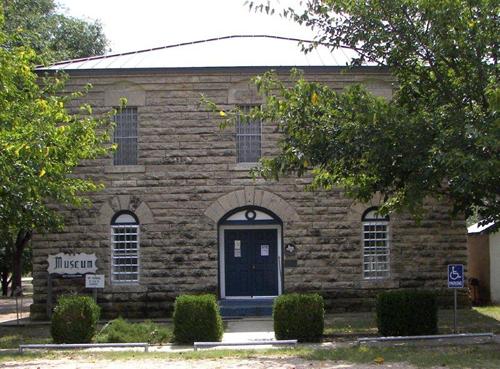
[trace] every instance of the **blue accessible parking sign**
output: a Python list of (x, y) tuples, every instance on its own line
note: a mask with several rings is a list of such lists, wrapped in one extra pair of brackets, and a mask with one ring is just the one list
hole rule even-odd
[(464, 266), (461, 264), (451, 264), (449, 265), (448, 266), (448, 288), (463, 288), (464, 286)]

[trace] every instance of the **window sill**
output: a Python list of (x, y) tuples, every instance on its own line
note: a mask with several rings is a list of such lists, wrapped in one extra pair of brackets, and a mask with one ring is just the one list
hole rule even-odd
[(113, 292), (145, 292), (147, 291), (147, 287), (139, 284), (139, 283), (122, 284), (118, 283), (114, 282), (116, 283), (110, 285), (112, 293)]
[(259, 167), (259, 163), (257, 162), (253, 162), (255, 163), (238, 163), (231, 168), (232, 170), (237, 171), (249, 171), (255, 168), (257, 168)]
[(389, 277), (384, 277), (386, 278), (381, 278), (363, 279), (360, 284), (360, 287), (364, 289), (372, 288), (376, 289), (397, 288), (399, 287), (399, 282), (394, 280)]
[(105, 166), (104, 168), (104, 172), (107, 173), (144, 173), (145, 171), (145, 166), (143, 165), (113, 165), (111, 166)]

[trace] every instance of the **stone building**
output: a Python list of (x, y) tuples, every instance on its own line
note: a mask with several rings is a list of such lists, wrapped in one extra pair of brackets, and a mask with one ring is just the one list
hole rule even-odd
[[(248, 171), (259, 158), (276, 153), (279, 136), (272, 124), (256, 122), (220, 130), (215, 117), (200, 106), (200, 94), (204, 95), (224, 108), (253, 106), (262, 103), (250, 81), (252, 77), (272, 68), (285, 78), (289, 75), (289, 50), (299, 54), (295, 44), (283, 40), (231, 38), (197, 45), (184, 45), (157, 50), (64, 62), (47, 69), (64, 69), (69, 75), (68, 89), (78, 89), (90, 82), (94, 87), (84, 99), (98, 114), (117, 106), (121, 97), (127, 97), (128, 107), (116, 116), (115, 140), (120, 146), (113, 156), (85, 163), (78, 168), (77, 175), (89, 177), (105, 184), (105, 190), (91, 195), (92, 207), (66, 213), (67, 219), (64, 232), (34, 236), (34, 302), (31, 316), (38, 318), (45, 315), (47, 306), (58, 294), (83, 288), (80, 279), (48, 278), (48, 255), (84, 253), (96, 255), (97, 274), (105, 275), (105, 287), (97, 291), (97, 298), (106, 315), (153, 317), (169, 316), (176, 296), (182, 293), (214, 292), (223, 302), (241, 299), (247, 302), (262, 301), (285, 292), (314, 291), (323, 295), (330, 310), (368, 309), (372, 307), (376, 293), (384, 289), (429, 287), (446, 293), (446, 263), (466, 263), (466, 229), (463, 221), (450, 219), (446, 205), (430, 201), (428, 217), (417, 225), (408, 214), (396, 214), (383, 218), (376, 214), (377, 198), (368, 204), (355, 203), (340, 190), (311, 192), (304, 190), (309, 178), (283, 178), (277, 183), (252, 178)], [(334, 55), (333, 66), (324, 66), (324, 60), (333, 60), (330, 54), (322, 58), (317, 51), (296, 62), (307, 78), (327, 84), (340, 91), (348, 84), (363, 83), (375, 93), (391, 98), (393, 79), (388, 70), (372, 66), (353, 68), (341, 67), (344, 55)], [(247, 42), (249, 54), (227, 56), (219, 50), (231, 50), (232, 42)], [(273, 52), (255, 61), (256, 48), (271, 42)], [(187, 52), (195, 50), (196, 58)]]
[(498, 230), (498, 225), (494, 222), (483, 224), (477, 223), (468, 227), (467, 247), (468, 253), (468, 257), (469, 275), (471, 287), (471, 298), (473, 303), (480, 305), (492, 303), (496, 304), (500, 304), (500, 233)]

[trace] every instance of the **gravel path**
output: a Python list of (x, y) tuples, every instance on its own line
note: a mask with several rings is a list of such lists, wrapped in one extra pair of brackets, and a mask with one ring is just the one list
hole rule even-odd
[(270, 369), (312, 369), (316, 368), (329, 369), (416, 369), (414, 366), (402, 363), (376, 364), (349, 364), (340, 362), (326, 361), (313, 361), (296, 358), (290, 358), (265, 358), (243, 359), (222, 359), (200, 360), (186, 360), (182, 361), (166, 360), (134, 360), (120, 361), (94, 360), (86, 361), (84, 360), (76, 362), (70, 359), (62, 360), (48, 360), (44, 359), (29, 361), (3, 363), (0, 367), (7, 369), (95, 369), (158, 369), (162, 368), (175, 369), (188, 369), (192, 368), (211, 369), (241, 369), (245, 368)]

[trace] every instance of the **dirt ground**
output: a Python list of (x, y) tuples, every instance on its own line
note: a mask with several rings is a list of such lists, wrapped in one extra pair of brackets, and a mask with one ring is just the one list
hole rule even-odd
[(240, 369), (244, 368), (271, 369), (313, 369), (317, 368), (326, 369), (414, 369), (416, 367), (406, 364), (396, 363), (385, 364), (381, 365), (377, 364), (351, 364), (339, 362), (325, 361), (312, 361), (296, 358), (257, 358), (253, 359), (225, 359), (170, 361), (168, 360), (138, 360), (116, 361), (83, 361), (73, 362), (69, 359), (65, 360), (50, 360), (42, 359), (24, 362), (10, 362), (2, 363), (0, 367), (7, 369), (95, 369), (158, 369), (162, 368), (175, 369), (188, 369), (192, 368), (213, 369)]

